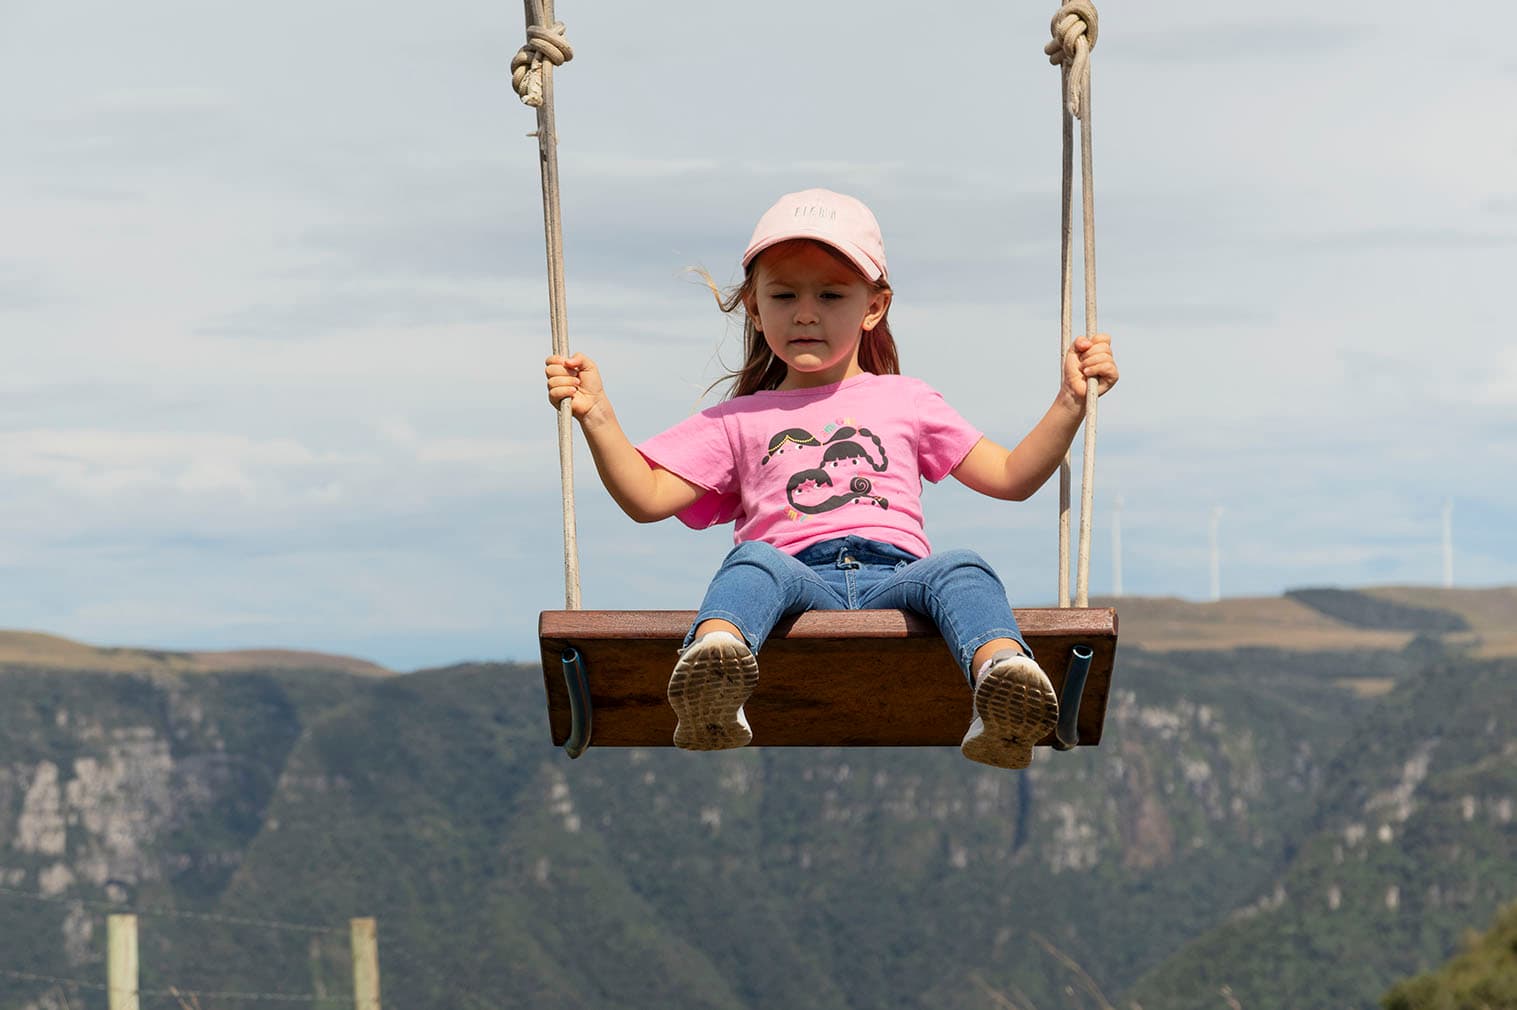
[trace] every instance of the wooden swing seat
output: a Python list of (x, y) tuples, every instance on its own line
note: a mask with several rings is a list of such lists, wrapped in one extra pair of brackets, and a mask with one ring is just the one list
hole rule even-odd
[[(966, 680), (934, 625), (927, 617), (899, 610), (805, 612), (782, 620), (762, 647), (759, 687), (744, 708), (758, 746), (958, 746), (972, 718), (972, 696)], [(677, 719), (664, 694), (681, 642), (696, 614), (692, 611), (577, 611), (542, 611), (538, 627), (552, 741), (577, 757), (592, 740), (597, 746), (670, 747)], [(1064, 714), (1060, 728), (1041, 743), (1061, 748), (1100, 743), (1117, 640), (1117, 613), (1111, 608), (1040, 608), (1014, 610), (1018, 624), (1061, 698)]]

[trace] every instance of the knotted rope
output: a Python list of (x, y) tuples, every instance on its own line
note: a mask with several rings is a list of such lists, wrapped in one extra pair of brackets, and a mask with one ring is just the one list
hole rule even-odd
[(1065, 103), (1070, 114), (1083, 120), (1082, 104), (1089, 87), (1089, 53), (1096, 43), (1098, 35), (1098, 19), (1095, 7), (1085, 0), (1072, 0), (1057, 11), (1051, 22), (1052, 39), (1045, 45), (1044, 50), (1052, 65), (1066, 65), (1070, 74), (1065, 80)]
[[(1070, 0), (1055, 13), (1050, 24), (1052, 38), (1043, 48), (1051, 63), (1062, 67), (1062, 95), (1061, 342), (1060, 370), (1072, 344), (1072, 183), (1073, 122), (1077, 117), (1081, 123), (1081, 179), (1085, 308), (1084, 317), (1086, 335), (1093, 337), (1097, 330), (1093, 182), (1089, 53), (1096, 41), (1098, 30), (1097, 13), (1089, 0)], [(1094, 380), (1087, 381), (1080, 523), (1075, 606), (1088, 606), (1090, 544), (1093, 501), (1098, 385)], [(1059, 561), (1058, 595), (1060, 607), (1069, 607), (1070, 503), (1070, 458), (1068, 452), (1060, 468)]]
[(513, 87), (526, 105), (536, 109), (544, 104), (544, 61), (556, 67), (572, 59), (574, 51), (567, 41), (564, 23), (556, 21), (547, 26), (529, 22), (526, 29), (527, 41), (512, 59), (511, 66)]
[[(527, 42), (518, 52), (511, 63), (513, 85), (523, 102), (537, 110), (537, 130), (532, 135), (538, 139), (542, 185), (553, 354), (568, 356), (569, 350), (555, 121), (552, 96), (552, 68), (572, 59), (573, 52), (566, 39), (563, 23), (553, 19), (553, 0), (524, 0)], [(566, 609), (581, 609), (573, 475), (572, 406), (571, 397), (560, 402), (558, 414), (558, 443), (562, 494)]]

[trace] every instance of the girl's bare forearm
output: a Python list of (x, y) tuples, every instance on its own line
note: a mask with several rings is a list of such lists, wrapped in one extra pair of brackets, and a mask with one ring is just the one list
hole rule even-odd
[(581, 426), (599, 476), (611, 497), (630, 518), (641, 523), (654, 522), (667, 518), (694, 501), (699, 495), (699, 490), (667, 472), (652, 467), (624, 433), (608, 401), (581, 419)]
[(1067, 454), (1085, 413), (1083, 402), (1074, 400), (1061, 394), (1035, 426), (1008, 455), (1006, 461), (1006, 476), (1013, 500), (1025, 500), (1038, 491), (1057, 470)]
[(618, 506), (636, 521), (644, 521), (644, 505), (653, 493), (653, 477), (652, 468), (634, 446), (621, 427), (608, 401), (579, 420), (601, 482)]

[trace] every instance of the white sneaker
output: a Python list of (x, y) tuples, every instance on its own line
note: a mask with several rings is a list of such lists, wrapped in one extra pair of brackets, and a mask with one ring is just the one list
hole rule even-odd
[(1018, 769), (1028, 767), (1033, 759), (1033, 746), (1045, 737), (1058, 722), (1058, 700), (1050, 680), (1033, 659), (1018, 652), (1003, 650), (994, 657), (976, 685), (974, 693), (975, 716), (961, 744), (961, 751), (968, 759), (998, 767)]
[(675, 746), (686, 750), (716, 750), (743, 747), (752, 741), (752, 733), (742, 707), (756, 688), (758, 681), (758, 665), (753, 653), (744, 642), (727, 632), (719, 631), (704, 635), (685, 650), (676, 664), (668, 685), (667, 696), (678, 718), (673, 740)]

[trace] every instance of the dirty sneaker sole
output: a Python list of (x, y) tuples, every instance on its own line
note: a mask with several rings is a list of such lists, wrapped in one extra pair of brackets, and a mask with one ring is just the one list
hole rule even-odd
[(1058, 699), (1045, 673), (1028, 657), (1020, 657), (990, 668), (976, 687), (974, 698), (977, 726), (972, 726), (961, 745), (963, 756), (978, 762), (1003, 768), (1025, 768), (1031, 764), (1034, 747), (1058, 722)]
[(716, 750), (743, 747), (752, 741), (752, 733), (742, 709), (758, 684), (758, 667), (756, 659), (744, 644), (729, 640), (692, 645), (680, 658), (669, 681), (667, 696), (678, 718), (673, 740), (675, 746), (686, 750)]

